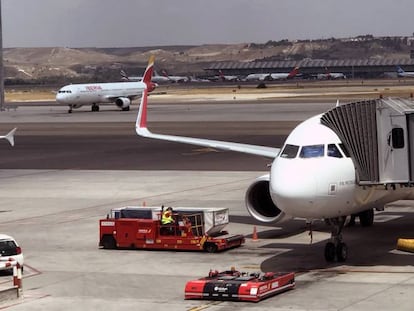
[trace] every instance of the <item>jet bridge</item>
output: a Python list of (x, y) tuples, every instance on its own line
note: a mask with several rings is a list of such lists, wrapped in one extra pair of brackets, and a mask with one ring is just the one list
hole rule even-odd
[(388, 98), (351, 103), (338, 106), (323, 114), (320, 122), (333, 130), (339, 137), (347, 149), (355, 165), (357, 181), (359, 185), (374, 185), (381, 184), (390, 185), (401, 184), (410, 186), (414, 185), (414, 101), (408, 99)]

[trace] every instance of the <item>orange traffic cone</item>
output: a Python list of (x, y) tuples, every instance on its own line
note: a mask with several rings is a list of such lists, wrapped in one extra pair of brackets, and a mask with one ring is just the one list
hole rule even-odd
[(258, 241), (258, 236), (256, 226), (254, 226), (253, 230), (252, 241)]

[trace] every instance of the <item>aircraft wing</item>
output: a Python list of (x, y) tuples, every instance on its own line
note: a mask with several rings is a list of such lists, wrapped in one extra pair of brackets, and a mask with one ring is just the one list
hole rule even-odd
[(149, 131), (147, 127), (147, 105), (148, 91), (144, 89), (136, 121), (136, 133), (140, 136), (150, 138), (183, 143), (229, 151), (233, 151), (272, 158), (275, 158), (278, 154), (280, 150), (279, 148), (275, 148), (262, 146), (230, 142), (196, 138), (160, 134), (156, 134)]

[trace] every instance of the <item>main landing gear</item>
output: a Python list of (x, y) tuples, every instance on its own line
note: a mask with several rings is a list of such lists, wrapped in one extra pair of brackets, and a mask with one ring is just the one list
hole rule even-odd
[(347, 217), (343, 217), (331, 218), (325, 220), (327, 224), (331, 227), (331, 241), (326, 244), (325, 249), (325, 253), (324, 251), (326, 261), (331, 262), (335, 261), (342, 262), (347, 259), (348, 251), (347, 245), (342, 241), (342, 235), (341, 233), (345, 223)]
[(99, 110), (99, 105), (95, 103), (93, 103), (91, 107), (91, 111), (94, 112), (98, 112)]

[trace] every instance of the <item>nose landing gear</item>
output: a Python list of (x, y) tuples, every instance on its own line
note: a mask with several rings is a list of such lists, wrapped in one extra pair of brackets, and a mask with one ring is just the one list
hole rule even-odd
[(327, 224), (331, 227), (331, 241), (326, 244), (324, 253), (326, 261), (331, 262), (335, 261), (342, 262), (346, 260), (348, 255), (348, 249), (346, 244), (342, 240), (342, 236), (341, 232), (343, 227), (345, 223), (346, 217), (339, 217), (335, 218), (331, 218), (325, 220)]

